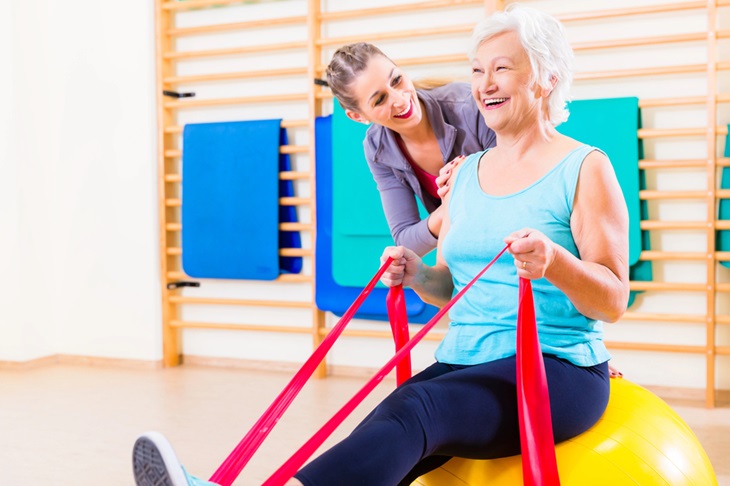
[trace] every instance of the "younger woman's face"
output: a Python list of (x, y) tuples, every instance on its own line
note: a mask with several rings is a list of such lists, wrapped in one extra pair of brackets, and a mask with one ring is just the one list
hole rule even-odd
[(358, 102), (358, 111), (346, 110), (347, 116), (356, 121), (364, 123), (371, 122), (399, 132), (418, 125), (422, 117), (422, 110), (414, 87), (410, 79), (394, 64), (388, 59), (379, 55), (371, 57), (365, 70), (361, 72), (352, 86), (352, 91)]

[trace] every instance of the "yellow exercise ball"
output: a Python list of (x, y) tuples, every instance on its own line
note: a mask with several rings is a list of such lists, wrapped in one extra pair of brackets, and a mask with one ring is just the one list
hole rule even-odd
[[(718, 484), (713, 468), (703, 448), (689, 427), (663, 400), (644, 388), (625, 379), (611, 379), (611, 391), (608, 406), (602, 418), (587, 432), (555, 446), (561, 486), (621, 486), (626, 485), (649, 486), (714, 486)], [(454, 458), (441, 467), (419, 478), (412, 485), (431, 486), (518, 486), (523, 484), (521, 455), (491, 460), (473, 460)]]

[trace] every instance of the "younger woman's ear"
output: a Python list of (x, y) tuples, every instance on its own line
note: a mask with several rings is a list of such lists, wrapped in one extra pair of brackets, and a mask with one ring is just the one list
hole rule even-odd
[(368, 125), (370, 124), (370, 121), (368, 120), (360, 114), (351, 110), (347, 109), (345, 111), (347, 117), (354, 121)]

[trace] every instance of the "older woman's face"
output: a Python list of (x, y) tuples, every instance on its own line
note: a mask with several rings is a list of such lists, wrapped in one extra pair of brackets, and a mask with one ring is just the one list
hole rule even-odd
[(348, 111), (348, 117), (361, 122), (369, 121), (392, 129), (397, 132), (419, 125), (422, 113), (415, 89), (410, 79), (403, 74), (401, 70), (388, 59), (382, 56), (373, 56), (368, 63), (367, 67), (357, 78), (352, 88), (359, 107), (358, 112)]
[(517, 32), (506, 32), (490, 38), (483, 42), (477, 51), (477, 55), (472, 64), (472, 93), (487, 125), (497, 132), (511, 129), (518, 129), (524, 124), (535, 120), (534, 116), (539, 116), (542, 103), (532, 80), (532, 70), (529, 58), (521, 44)]

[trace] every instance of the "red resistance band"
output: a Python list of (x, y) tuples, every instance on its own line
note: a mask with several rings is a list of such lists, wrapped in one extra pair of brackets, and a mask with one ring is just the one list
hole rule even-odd
[[(537, 336), (534, 308), (530, 282), (520, 278), (520, 292), (517, 339), (517, 370), (518, 406), (523, 459), (524, 486), (559, 486), (544, 365)], [(506, 251), (505, 247), (409, 341), (408, 338), (407, 317), (402, 293), (403, 289), (394, 287), (388, 301), (388, 310), (397, 350), (396, 354), (329, 421), (265, 482), (263, 486), (281, 486), (292, 477), (331, 434), (364, 399), (398, 364), (398, 384), (410, 377), (410, 352), (464, 294), (496, 261)], [(210, 479), (222, 486), (230, 486), (260, 445), (340, 334), (391, 262), (389, 258), (376, 275), (298, 373)], [(522, 354), (523, 338), (528, 342)]]
[(301, 368), (241, 441), (211, 477), (208, 481), (224, 486), (230, 486), (235, 480), (276, 424), (316, 369), (363, 302), (370, 294), (380, 278), (391, 263), (393, 258), (388, 258), (361, 293)]

